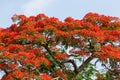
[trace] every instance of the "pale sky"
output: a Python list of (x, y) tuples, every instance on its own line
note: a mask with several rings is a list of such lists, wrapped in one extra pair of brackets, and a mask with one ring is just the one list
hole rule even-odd
[(70, 16), (77, 19), (81, 19), (86, 13), (91, 12), (96, 12), (96, 13), (108, 15), (120, 17), (120, 0), (1, 0), (0, 5), (0, 27), (8, 27), (12, 24), (11, 19), (12, 15), (17, 14), (24, 14), (28, 16), (32, 15), (36, 15), (40, 13), (43, 13), (47, 15), (48, 16), (53, 16), (59, 18), (61, 20), (62, 20), (67, 17)]
[[(69, 16), (70, 16), (76, 19), (81, 19), (86, 13), (91, 12), (95, 12), (101, 14), (113, 16), (120, 17), (120, 0), (1, 0), (0, 3), (0, 27), (1, 27), (5, 28), (10, 26), (12, 24), (11, 17), (15, 14), (24, 14), (28, 16), (32, 15), (36, 15), (40, 13), (43, 13), (50, 17), (51, 16), (53, 16), (59, 18), (61, 20), (65, 20), (63, 19)], [(0, 73), (0, 77), (2, 77), (3, 73)]]

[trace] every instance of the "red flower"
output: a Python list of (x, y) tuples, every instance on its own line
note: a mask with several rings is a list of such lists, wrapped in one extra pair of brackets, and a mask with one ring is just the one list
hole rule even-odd
[(116, 59), (120, 60), (120, 52), (119, 48), (115, 48), (110, 45), (104, 45), (103, 47), (102, 45), (101, 52), (97, 52), (94, 54), (99, 56), (101, 60), (106, 60), (108, 58)]
[(72, 53), (77, 54), (83, 56), (88, 56), (89, 54), (89, 53), (82, 50), (73, 50), (73, 49), (69, 51)]
[(14, 69), (19, 65), (17, 64), (11, 64), (9, 66), (8, 64), (8, 68), (11, 70)]
[(5, 58), (12, 60), (14, 56), (12, 53), (6, 52), (2, 52), (4, 53), (0, 54), (3, 59), (7, 59)]
[(36, 56), (32, 53), (26, 52), (19, 52), (16, 56), (17, 59), (21, 60), (22, 59), (27, 59), (25, 58), (29, 59), (32, 59)]
[(56, 37), (57, 36), (65, 38), (69, 38), (67, 37), (70, 36), (68, 32), (61, 31), (57, 31), (56, 33)]
[(64, 53), (55, 53), (54, 58), (60, 60), (62, 60), (68, 57), (68, 55)]
[(47, 58), (43, 57), (41, 57), (40, 60), (40, 62), (47, 65), (48, 66), (52, 65), (51, 64), (51, 63)]
[(68, 17), (63, 21), (68, 22), (73, 22), (75, 20), (71, 17)]
[(67, 78), (67, 75), (63, 73), (61, 69), (56, 71), (53, 73), (54, 78), (55, 77), (58, 77), (56, 76), (61, 77), (65, 79)]
[(1, 46), (0, 44), (0, 51), (3, 51), (4, 50), (4, 46)]
[(17, 53), (17, 52), (25, 50), (23, 49), (25, 48), (21, 45), (17, 44), (11, 44), (7, 46), (7, 50), (12, 53)]
[(22, 79), (25, 75), (25, 72), (21, 72), (20, 70), (17, 70), (15, 71), (11, 74), (12, 76), (13, 77)]
[(42, 74), (40, 74), (40, 80), (52, 80), (52, 77), (44, 73)]
[(4, 63), (0, 63), (0, 69), (4, 67), (6, 64)]

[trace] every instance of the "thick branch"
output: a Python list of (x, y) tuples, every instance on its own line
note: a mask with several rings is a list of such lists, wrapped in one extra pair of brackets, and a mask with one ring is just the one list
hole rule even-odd
[(65, 60), (61, 63), (71, 63), (72, 64), (74, 68), (74, 72), (77, 73), (78, 73), (77, 66), (74, 60)]
[(49, 48), (47, 44), (45, 45), (46, 44), (42, 45), (47, 51), (52, 57), (52, 52)]
[(87, 59), (87, 60), (83, 62), (83, 63), (78, 69), (78, 73), (82, 71), (88, 64), (93, 58), (93, 54), (88, 58)]
[[(83, 63), (78, 69), (76, 63), (75, 64), (74, 60), (66, 60), (61, 63), (71, 63), (72, 64), (74, 68), (74, 72), (77, 74), (83, 70), (93, 58), (93, 54), (84, 62)], [(52, 57), (52, 54), (50, 53), (52, 53), (48, 46), (47, 45), (43, 45), (44, 47)], [(53, 59), (54, 59), (54, 58), (53, 57)]]
[(8, 74), (10, 72), (5, 68), (1, 69), (6, 73), (4, 74)]
[(48, 44), (43, 44), (45, 45), (42, 45), (47, 51), (51, 57), (51, 62), (56, 64), (58, 64), (56, 65), (60, 67), (61, 65), (57, 63), (57, 62), (54, 58), (53, 53), (55, 52), (52, 52), (48, 46)]

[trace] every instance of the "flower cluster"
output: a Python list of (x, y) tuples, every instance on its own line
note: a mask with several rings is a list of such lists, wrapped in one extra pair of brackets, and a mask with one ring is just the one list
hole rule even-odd
[[(49, 17), (43, 14), (38, 14), (37, 16), (33, 16), (27, 17), (24, 15), (14, 15), (12, 18), (13, 21), (16, 22), (9, 27), (5, 29), (0, 29), (0, 70), (4, 70), (5, 74), (2, 79), (3, 80), (18, 80), (16, 79), (23, 80), (52, 80), (52, 78), (57, 77), (61, 77), (65, 79), (70, 76), (68, 75), (70, 74), (65, 74), (64, 71), (67, 71), (64, 64), (64, 60), (69, 63), (73, 64), (75, 68), (76, 74), (79, 69), (77, 70), (76, 64), (72, 60), (68, 60), (71, 58), (70, 56), (75, 59), (76, 55), (81, 57), (85, 56), (88, 57), (93, 54), (96, 55), (91, 57), (99, 58), (103, 60), (107, 59), (108, 58), (116, 59), (120, 60), (120, 45), (116, 46), (112, 43), (115, 42), (119, 42), (120, 36), (120, 22), (119, 18), (110, 16), (100, 15), (96, 13), (92, 13), (90, 12), (83, 17), (83, 19), (73, 19), (72, 17), (68, 17), (63, 21), (61, 21), (57, 18), (53, 17)], [(71, 51), (66, 51), (69, 50)], [(70, 54), (72, 53), (73, 55)]]

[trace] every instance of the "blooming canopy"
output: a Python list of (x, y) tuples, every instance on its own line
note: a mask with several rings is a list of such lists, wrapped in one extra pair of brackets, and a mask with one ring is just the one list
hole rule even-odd
[[(118, 62), (120, 61), (120, 45), (115, 44), (119, 44), (120, 38), (120, 19), (116, 17), (101, 15), (100, 15), (96, 13), (91, 13), (91, 12), (87, 14), (81, 20), (68, 17), (63, 21), (61, 21), (57, 18), (53, 17), (49, 17), (43, 14), (38, 14), (37, 16), (33, 16), (27, 17), (24, 15), (13, 15), (12, 19), (14, 23), (9, 27), (5, 29), (0, 29), (0, 69), (4, 71), (5, 75), (3, 76), (2, 80), (33, 80), (31, 79), (40, 80), (51, 80), (57, 77), (61, 78), (62, 79), (68, 79), (72, 76), (68, 74), (70, 73), (74, 73), (72, 77), (73, 79), (78, 74), (86, 67), (88, 63), (95, 58), (99, 59), (102, 63), (107, 62), (108, 59), (113, 61), (114, 59), (117, 63)], [(80, 66), (78, 66), (74, 59), (81, 59), (83, 60)], [(69, 63), (73, 65), (74, 70), (71, 70), (71, 68), (67, 66), (66, 67), (66, 63)]]

